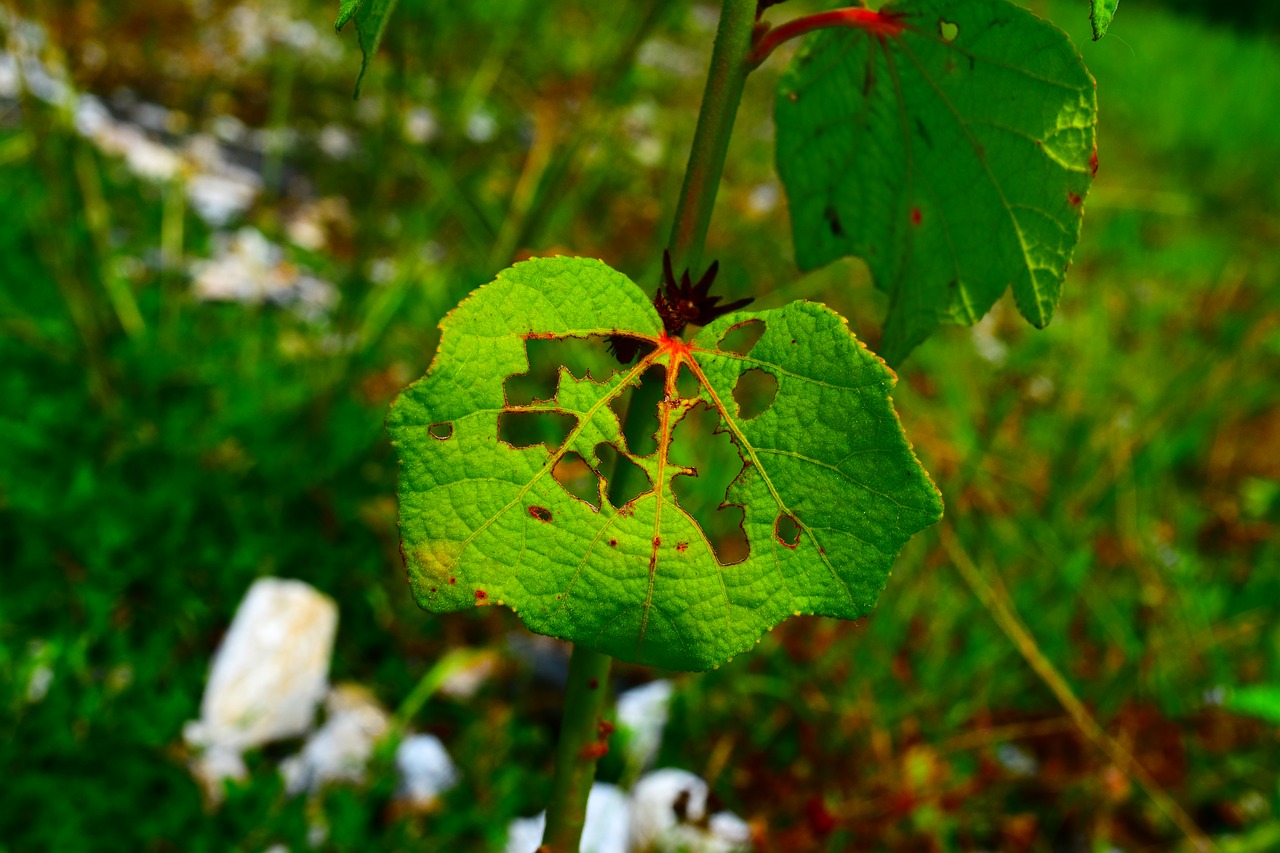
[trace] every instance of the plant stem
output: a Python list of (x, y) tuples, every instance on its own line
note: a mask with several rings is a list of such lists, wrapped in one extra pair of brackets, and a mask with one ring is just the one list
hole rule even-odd
[(724, 0), (699, 117), (669, 242), (673, 266), (678, 271), (684, 268), (698, 271), (732, 130), (748, 73), (757, 0)]
[(577, 853), (585, 820), (586, 805), (595, 774), (596, 766), (607, 731), (602, 725), (608, 674), (612, 660), (609, 656), (575, 643), (570, 662), (565, 704), (556, 756), (556, 767), (551, 800), (547, 812), (547, 823), (539, 853)]
[[(749, 65), (757, 0), (724, 0), (699, 116), (669, 242), (674, 267), (696, 269), (700, 263), (729, 144)], [(576, 644), (572, 653), (551, 798), (543, 841), (538, 853), (578, 853), (588, 797), (607, 731), (601, 724), (611, 657)], [(625, 419), (625, 433), (641, 413), (651, 410), (656, 401), (641, 401), (643, 385), (634, 394)], [(616, 493), (617, 477), (627, 469), (620, 455), (611, 483)]]

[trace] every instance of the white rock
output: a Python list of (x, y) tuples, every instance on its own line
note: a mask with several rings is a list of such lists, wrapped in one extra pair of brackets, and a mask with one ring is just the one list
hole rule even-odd
[(649, 768), (657, 754), (668, 718), (673, 685), (669, 680), (657, 680), (619, 694), (617, 701), (617, 723), (628, 735), (625, 748), (629, 764), (641, 769)]
[[(598, 782), (593, 784), (588, 800), (579, 853), (627, 853), (630, 821), (630, 799), (617, 786)], [(533, 853), (540, 846), (545, 829), (546, 817), (545, 812), (534, 817), (516, 819), (510, 823), (505, 853)]]
[(310, 735), (299, 753), (284, 760), (279, 767), (288, 793), (314, 792), (327, 783), (335, 781), (363, 782), (365, 770), (378, 742), (387, 731), (390, 723), (389, 716), (367, 689), (357, 685), (340, 685), (331, 690), (325, 701), (327, 718), (324, 724)]
[(220, 239), (217, 254), (213, 259), (194, 262), (191, 267), (194, 278), (192, 287), (196, 297), (202, 300), (235, 301), (251, 304), (271, 303), (288, 307), (305, 319), (315, 322), (323, 318), (337, 301), (339, 294), (332, 284), (316, 277), (287, 262), (282, 248), (269, 240), (255, 229), (246, 226), (227, 239)]
[(419, 734), (406, 737), (397, 748), (396, 764), (400, 777), (398, 796), (416, 808), (428, 808), (435, 804), (440, 795), (457, 783), (459, 773), (441, 741), (433, 735)]
[(536, 816), (516, 819), (509, 824), (505, 853), (533, 853), (540, 845), (545, 830), (546, 816), (544, 812)]
[(261, 187), (261, 182), (255, 178), (247, 179), (238, 171), (232, 174), (198, 173), (191, 176), (186, 187), (188, 198), (194, 210), (207, 224), (221, 227), (249, 209), (253, 204)]
[(580, 849), (581, 853), (626, 853), (629, 835), (630, 813), (630, 801), (626, 794), (616, 786), (605, 783), (594, 783), (588, 799), (583, 835)]
[(224, 778), (243, 776), (243, 764), (238, 757), (245, 751), (275, 740), (304, 735), (313, 725), (316, 706), (325, 693), (338, 616), (335, 602), (302, 581), (262, 577), (249, 588), (213, 660), (198, 720), (187, 723), (183, 737), (193, 747), (204, 752), (193, 768), (215, 797)]
[(637, 851), (659, 851), (663, 853), (730, 853), (747, 850), (751, 841), (749, 828), (738, 816), (725, 812), (707, 815), (708, 786), (702, 779), (686, 771), (675, 769), (661, 769), (648, 774), (639, 780), (632, 792), (630, 849)]

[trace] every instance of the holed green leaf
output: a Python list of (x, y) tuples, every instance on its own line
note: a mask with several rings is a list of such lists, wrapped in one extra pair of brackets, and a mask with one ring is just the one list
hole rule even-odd
[(358, 98), (364, 77), (375, 55), (389, 20), (398, 0), (340, 0), (340, 10), (334, 28), (339, 31), (354, 17), (359, 45), (362, 53), (361, 66), (353, 94)]
[(789, 197), (798, 265), (808, 270), (849, 254), (865, 259), (877, 286), (891, 297), (882, 353), (896, 364), (945, 321), (973, 323), (988, 311), (1011, 283), (1020, 312), (1038, 328), (1050, 321), (1080, 230), (1083, 200), (1092, 179), (1096, 112), (1095, 84), (1064, 32), (1006, 0), (905, 0), (884, 7), (871, 26), (826, 29), (811, 37), (780, 81), (776, 110), (778, 168)]
[[(754, 646), (764, 631), (793, 614), (820, 614), (854, 619), (871, 611), (903, 543), (942, 515), (939, 494), (911, 450), (889, 399), (895, 375), (852, 336), (842, 318), (823, 306), (805, 302), (758, 313), (739, 312), (716, 320), (688, 342), (666, 337), (657, 313), (636, 284), (597, 260), (559, 257), (520, 262), (474, 293), (443, 320), (440, 348), (427, 375), (404, 391), (393, 406), (387, 424), (401, 460), (400, 505), (402, 547), (416, 600), (433, 613), (499, 603), (515, 610), (531, 630), (582, 644), (625, 660), (690, 671), (711, 668)], [(672, 480), (698, 473), (672, 461), (672, 430), (699, 404), (712, 407), (739, 451), (742, 466), (725, 499), (744, 508), (749, 557), (723, 566), (699, 525), (677, 500)], [(561, 369), (554, 399), (519, 405), (508, 402), (503, 382), (529, 370), (529, 341), (623, 334), (646, 344), (641, 360), (598, 379)], [(657, 449), (642, 457), (631, 452), (611, 404), (655, 364), (666, 372), (665, 397), (657, 404)], [(574, 424), (559, 447), (516, 447), (499, 438), (500, 416), (532, 412), (568, 413)], [(620, 507), (610, 503), (600, 445), (610, 444), (648, 476), (648, 489)], [(734, 398), (735, 383), (749, 370), (764, 370), (777, 380), (776, 396), (765, 410), (744, 418)], [(601, 477), (594, 502), (572, 495), (556, 477), (557, 463), (573, 452)], [(749, 322), (764, 323), (763, 334), (745, 354), (721, 343), (728, 332)]]

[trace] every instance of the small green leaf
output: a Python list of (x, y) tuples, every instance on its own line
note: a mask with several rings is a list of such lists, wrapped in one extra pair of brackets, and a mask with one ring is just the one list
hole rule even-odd
[(361, 67), (354, 91), (354, 97), (359, 97), (360, 91), (364, 76), (376, 53), (391, 14), (399, 0), (340, 0), (340, 7), (334, 28), (339, 31), (354, 17), (358, 41), (362, 54)]
[(1224, 701), (1224, 706), (1235, 713), (1254, 717), (1276, 725), (1280, 725), (1280, 686), (1263, 684), (1237, 688), (1229, 691)]
[(906, 0), (883, 7), (875, 27), (825, 29), (810, 38), (781, 80), (776, 108), (778, 169), (789, 195), (798, 266), (809, 270), (848, 254), (864, 258), (878, 287), (890, 296), (882, 352), (891, 363), (898, 363), (944, 321), (972, 324), (988, 311), (1011, 283), (1022, 315), (1039, 328), (1050, 322), (1080, 230), (1083, 202), (1092, 178), (1096, 113), (1095, 84), (1064, 32), (1006, 0)]
[[(780, 309), (723, 316), (688, 342), (666, 337), (658, 314), (638, 286), (597, 260), (556, 257), (519, 263), (473, 294), (443, 320), (440, 348), (426, 376), (403, 392), (392, 408), (387, 424), (401, 461), (400, 512), (402, 547), (416, 600), (433, 613), (499, 603), (515, 610), (531, 630), (585, 645), (625, 660), (690, 671), (711, 668), (754, 646), (765, 630), (800, 613), (856, 618), (872, 610), (898, 552), (909, 537), (941, 517), (941, 498), (912, 452), (888, 397), (896, 376), (851, 335), (844, 320), (823, 306), (801, 301)], [(724, 499), (744, 508), (748, 558), (723, 566), (702, 530), (676, 499), (673, 479), (698, 473), (672, 461), (673, 434), (681, 419), (700, 403), (712, 409), (739, 451), (742, 466)], [(561, 367), (554, 399), (513, 406), (504, 391), (507, 378), (529, 372), (529, 340), (629, 336), (645, 344), (639, 363), (580, 378)], [(630, 451), (612, 404), (654, 365), (667, 373), (665, 394), (657, 409), (657, 449), (643, 457)], [(515, 447), (499, 439), (500, 418), (520, 411), (572, 415), (573, 425), (560, 447)], [(648, 476), (647, 489), (622, 506), (610, 504), (600, 445), (609, 444)], [(778, 385), (771, 405), (747, 418), (739, 412), (734, 393), (738, 380), (753, 369), (771, 374)], [(575, 497), (555, 476), (558, 461), (574, 452), (600, 477), (594, 502)], [(744, 323), (763, 323), (763, 333), (746, 353), (721, 341)]]
[(1117, 9), (1119, 0), (1091, 0), (1091, 11), (1090, 18), (1093, 31), (1093, 39), (1096, 41), (1102, 38), (1106, 33)]

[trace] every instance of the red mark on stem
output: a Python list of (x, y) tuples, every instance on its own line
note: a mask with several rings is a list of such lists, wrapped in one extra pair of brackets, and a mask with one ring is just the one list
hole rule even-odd
[(539, 506), (531, 506), (528, 513), (534, 518), (542, 522), (547, 523), (551, 522), (553, 517), (551, 512), (546, 508)]
[(1069, 203), (1073, 206), (1079, 206), (1082, 201), (1082, 197), (1074, 192), (1068, 192), (1068, 199)]
[(589, 689), (593, 690), (598, 688), (599, 684), (598, 680), (594, 678), (591, 678), (588, 683)]
[(785, 23), (775, 28), (766, 30), (755, 39), (755, 44), (749, 58), (749, 63), (754, 66), (761, 63), (782, 43), (818, 29), (840, 27), (859, 29), (882, 40), (899, 36), (905, 29), (902, 13), (872, 11), (865, 8), (845, 8), (805, 16)]
[(910, 219), (912, 224), (917, 227), (921, 226), (922, 220), (922, 214), (919, 208), (912, 208), (910, 215)]
[(609, 747), (607, 743), (597, 741), (588, 744), (582, 748), (579, 754), (582, 759), (593, 761), (597, 760), (605, 755), (609, 752)]
[(608, 738), (615, 730), (615, 726), (611, 721), (603, 720), (598, 724), (598, 731), (601, 738)]

